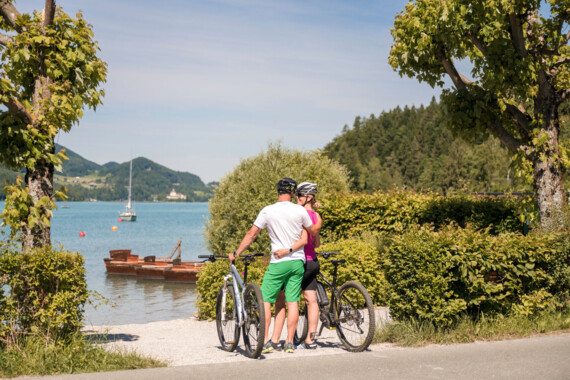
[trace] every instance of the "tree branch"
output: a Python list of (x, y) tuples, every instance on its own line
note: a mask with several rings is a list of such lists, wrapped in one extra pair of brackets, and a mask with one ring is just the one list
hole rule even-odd
[(505, 130), (500, 121), (495, 121), (488, 126), (494, 133), (512, 153), (517, 153), (520, 148), (524, 148), (520, 141), (512, 136)]
[(27, 124), (33, 124), (34, 120), (34, 116), (27, 110), (25, 106), (16, 99), (14, 99), (7, 101), (2, 102), (9, 110), (11, 112), (18, 116), (21, 120)]
[(4, 34), (0, 34), (0, 45), (6, 46), (11, 42), (13, 41), (12, 37)]
[(511, 38), (514, 46), (517, 51), (521, 56), (525, 57), (528, 53), (525, 47), (524, 34), (523, 35), (522, 23), (520, 22), (519, 15), (513, 14), (509, 14), (508, 16), (511, 29)]
[(466, 89), (467, 86), (473, 83), (463, 75), (457, 71), (455, 67), (451, 61), (446, 57), (444, 49), (441, 49), (438, 54), (438, 58), (439, 58), (444, 69), (449, 76), (453, 82), (457, 89)]
[(482, 42), (482, 41), (477, 38), (475, 34), (471, 33), (468, 33), (467, 35), (471, 40), (476, 48), (481, 52), (486, 59), (488, 58), (487, 54), (487, 50), (485, 46)]
[(0, 13), (16, 31), (21, 32), (21, 28), (15, 23), (20, 14), (14, 6), (10, 0), (0, 0)]
[(48, 26), (52, 24), (54, 19), (56, 6), (55, 0), (45, 0), (45, 4), (44, 9), (42, 13), (43, 20), (42, 23), (42, 29), (44, 29)]
[(517, 107), (511, 104), (506, 103), (506, 107), (508, 112), (512, 115), (516, 125), (523, 136), (528, 135), (531, 131), (530, 121), (527, 115)]

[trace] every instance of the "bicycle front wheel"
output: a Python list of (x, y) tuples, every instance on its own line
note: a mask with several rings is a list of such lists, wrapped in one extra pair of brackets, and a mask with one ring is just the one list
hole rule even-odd
[(240, 335), (240, 331), (237, 318), (237, 307), (235, 301), (235, 291), (233, 286), (229, 285), (225, 294), (225, 301), (224, 296), (223, 285), (218, 292), (216, 303), (216, 325), (219, 338), (222, 348), (223, 349), (230, 352), (235, 350), (238, 344)]
[(300, 307), (299, 312), (299, 316), (297, 325), (294, 337), (294, 345), (296, 346), (300, 344), (305, 341), (308, 333), (308, 328), (307, 309), (305, 304), (304, 306)]
[(245, 287), (244, 294), (244, 305), (245, 317), (243, 327), (243, 333), (244, 343), (247, 355), (251, 358), (256, 358), (260, 356), (263, 347), (265, 336), (265, 316), (263, 299), (261, 291), (258, 285), (254, 283), (250, 283)]
[(373, 339), (375, 327), (375, 319), (374, 308), (371, 297), (363, 285), (355, 281), (349, 281), (342, 285), (339, 290), (334, 312), (337, 331), (339, 338), (348, 351), (354, 352), (358, 352), (366, 350)]

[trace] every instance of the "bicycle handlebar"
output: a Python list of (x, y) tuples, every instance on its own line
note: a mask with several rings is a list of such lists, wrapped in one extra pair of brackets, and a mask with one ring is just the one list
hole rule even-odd
[(321, 255), (326, 259), (333, 255), (338, 255), (342, 253), (338, 251), (333, 251), (335, 252), (317, 252), (317, 254)]
[[(215, 262), (218, 259), (223, 258), (227, 258), (230, 256), (226, 255), (220, 255), (212, 254), (210, 255), (199, 255), (198, 258), (202, 259), (206, 259), (205, 261)], [(264, 254), (259, 252), (254, 252), (256, 253), (246, 254), (242, 254), (242, 255), (238, 257), (242, 260), (251, 262), (254, 261), (254, 257), (264, 256)]]

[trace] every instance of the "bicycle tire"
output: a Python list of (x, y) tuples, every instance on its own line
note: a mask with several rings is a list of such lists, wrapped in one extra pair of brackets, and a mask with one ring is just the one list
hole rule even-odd
[(227, 286), (226, 299), (225, 318), (223, 318), (222, 313), (223, 286), (219, 289), (216, 302), (216, 326), (220, 342), (223, 350), (230, 352), (234, 351), (239, 343), (240, 333), (237, 317), (237, 308), (235, 302), (235, 291), (233, 286), (229, 285)]
[(259, 286), (255, 283), (250, 283), (245, 286), (243, 303), (244, 305), (245, 317), (243, 327), (243, 338), (246, 352), (248, 357), (253, 358), (259, 357), (263, 348), (265, 337), (265, 312), (262, 294)]
[(336, 325), (339, 338), (347, 350), (351, 352), (360, 352), (366, 350), (370, 344), (373, 338), (375, 330), (375, 318), (374, 307), (371, 297), (363, 285), (355, 281), (350, 281), (345, 283), (339, 288), (334, 311)]
[(294, 337), (294, 345), (296, 346), (300, 344), (305, 341), (308, 333), (308, 323), (307, 310), (306, 305), (299, 309), (299, 317)]

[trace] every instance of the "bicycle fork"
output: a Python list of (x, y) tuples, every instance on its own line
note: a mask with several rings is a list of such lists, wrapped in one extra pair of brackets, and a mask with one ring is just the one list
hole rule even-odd
[(243, 324), (243, 309), (241, 299), (239, 292), (239, 288), (235, 282), (234, 277), (230, 274), (224, 276), (223, 280), (222, 303), (222, 321), (227, 321), (226, 314), (226, 302), (228, 282), (231, 278), (231, 284), (234, 290), (234, 296), (235, 306), (237, 309), (237, 321), (240, 328)]

